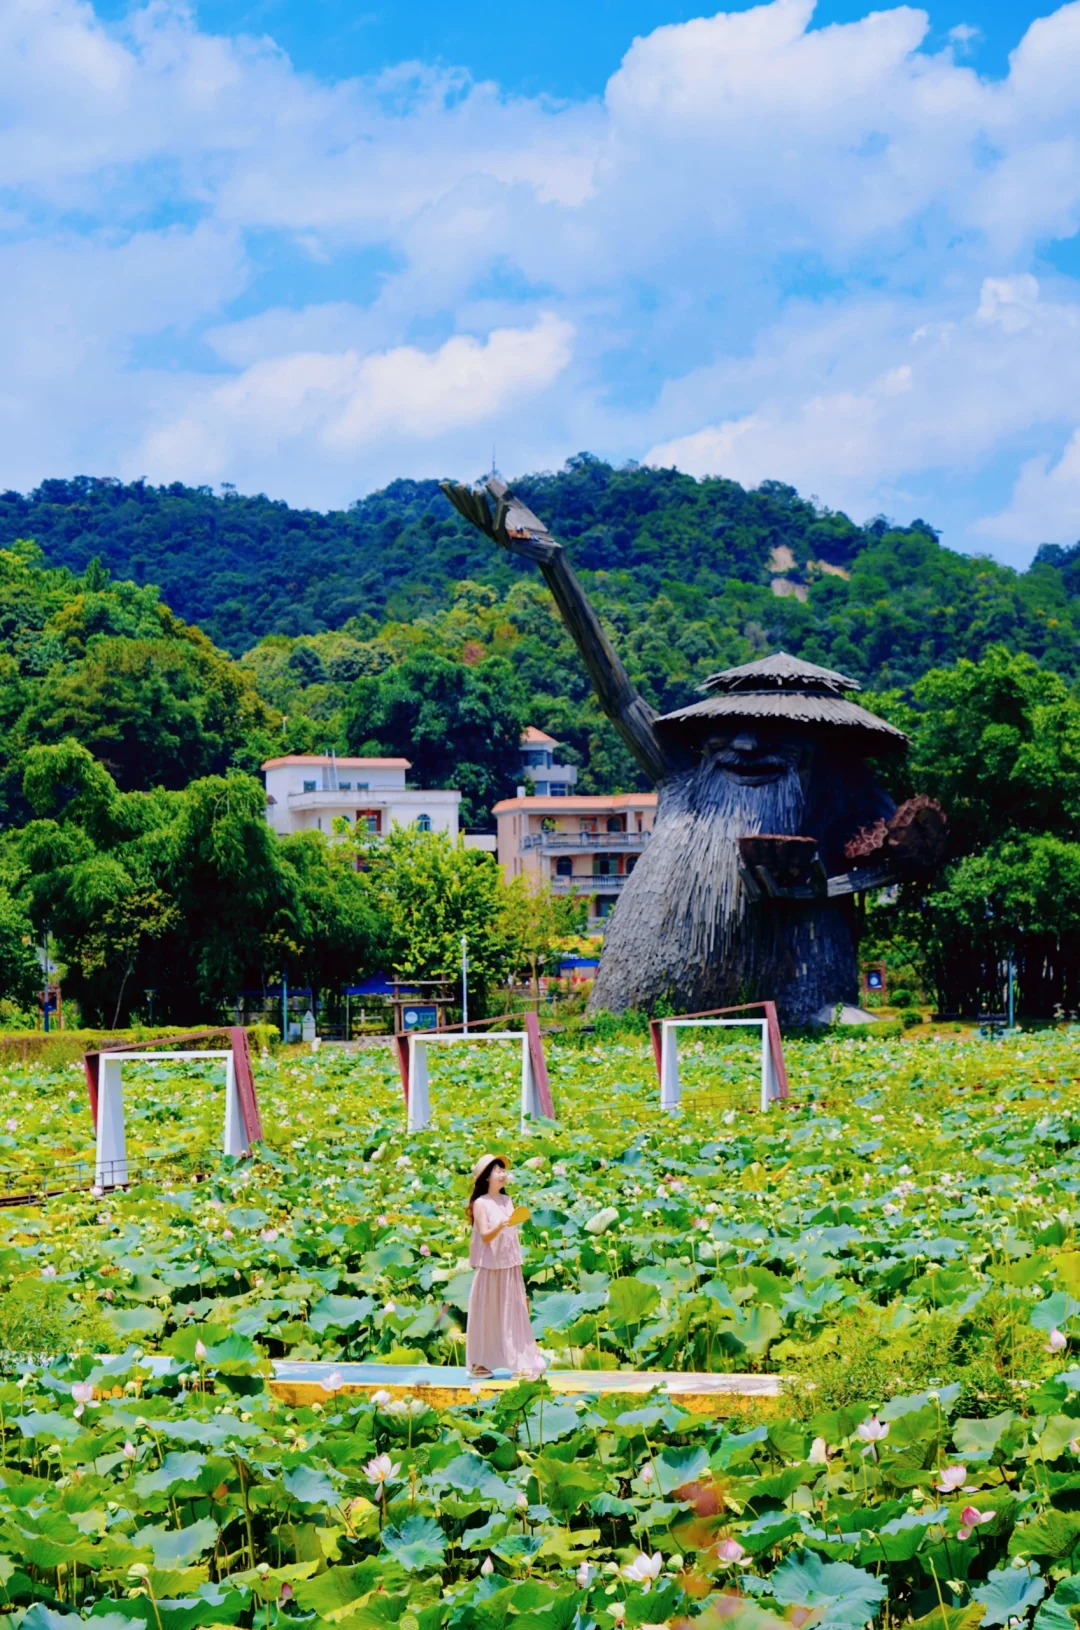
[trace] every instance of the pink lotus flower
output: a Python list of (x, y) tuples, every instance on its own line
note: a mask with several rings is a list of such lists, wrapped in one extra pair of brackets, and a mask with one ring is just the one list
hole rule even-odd
[(419, 1247), (419, 1255), (426, 1257), (430, 1257), (431, 1253), (431, 1247), (425, 1243)]
[(961, 1525), (958, 1531), (958, 1538), (962, 1541), (966, 1541), (976, 1527), (991, 1522), (995, 1515), (994, 1511), (981, 1512), (973, 1506), (969, 1505), (961, 1511)]
[(137, 1457), (137, 1451), (134, 1444), (129, 1440), (124, 1443), (122, 1453), (124, 1458), (132, 1463)]
[(280, 1601), (288, 1601), (292, 1599), (294, 1594), (292, 1585), (286, 1581), (281, 1584), (280, 1593)]
[(207, 1348), (201, 1339), (197, 1339), (194, 1349), (194, 1355), (197, 1362), (201, 1364), (207, 1359)]
[(727, 1564), (733, 1564), (741, 1561), (745, 1553), (744, 1548), (736, 1540), (730, 1538), (722, 1540), (717, 1548), (717, 1554), (720, 1560)]
[(390, 1456), (383, 1452), (367, 1463), (364, 1469), (366, 1475), (370, 1481), (378, 1485), (383, 1486), (397, 1477), (400, 1471), (400, 1464), (392, 1463)]
[(813, 1441), (808, 1456), (808, 1464), (823, 1466), (828, 1464), (828, 1448), (824, 1437), (816, 1437)]
[(640, 1468), (639, 1477), (642, 1483), (649, 1484), (653, 1482), (655, 1474), (652, 1464), (647, 1462)]
[(382, 1227), (386, 1227), (388, 1224), (388, 1218), (384, 1215), (381, 1214), (377, 1216), (377, 1226)]
[(967, 1474), (965, 1465), (956, 1464), (945, 1468), (941, 1473), (939, 1480), (935, 1486), (939, 1492), (952, 1493), (963, 1487), (966, 1482)]
[(881, 1422), (875, 1414), (869, 1420), (862, 1423), (856, 1428), (857, 1436), (866, 1444), (863, 1454), (872, 1453), (876, 1459), (877, 1450), (875, 1446), (887, 1436), (890, 1424)]
[(490, 1554), (484, 1561), (480, 1568), (480, 1574), (485, 1577), (490, 1576), (494, 1571), (494, 1564)]
[(596, 1571), (592, 1564), (584, 1560), (575, 1572), (575, 1580), (579, 1589), (587, 1589), (591, 1583)]
[(71, 1391), (72, 1396), (78, 1406), (93, 1402), (94, 1394), (94, 1386), (88, 1382), (77, 1382), (72, 1384)]
[(1059, 1353), (1067, 1347), (1068, 1339), (1062, 1331), (1056, 1327), (1050, 1330), (1048, 1341), (1044, 1345), (1044, 1350), (1052, 1354)]
[(344, 1381), (342, 1376), (339, 1371), (333, 1370), (330, 1375), (325, 1377), (320, 1381), (320, 1385), (323, 1390), (331, 1394), (335, 1393), (344, 1386)]
[(391, 1402), (391, 1395), (386, 1389), (380, 1389), (371, 1394), (371, 1402), (378, 1407), (383, 1407)]

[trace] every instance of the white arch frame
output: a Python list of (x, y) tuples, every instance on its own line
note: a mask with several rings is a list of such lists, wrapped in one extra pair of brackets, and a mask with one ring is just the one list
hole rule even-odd
[(529, 1119), (545, 1114), (533, 1061), (529, 1035), (527, 1031), (444, 1033), (433, 1031), (409, 1033), (408, 1041), (407, 1133), (421, 1132), (430, 1124), (431, 1116), (428, 1065), (428, 1051), (429, 1047), (494, 1042), (514, 1042), (521, 1048), (521, 1073), (520, 1126), (523, 1131)]
[(223, 1153), (238, 1158), (250, 1154), (251, 1146), (244, 1120), (238, 1086), (235, 1054), (232, 1048), (225, 1050), (189, 1051), (110, 1051), (99, 1054), (95, 1170), (95, 1187), (106, 1188), (124, 1186), (129, 1182), (122, 1077), (123, 1066), (135, 1063), (181, 1060), (189, 1064), (206, 1060), (225, 1061), (225, 1102), (223, 1136)]
[(765, 1112), (771, 1103), (783, 1096), (779, 1072), (774, 1058), (768, 1018), (754, 1019), (733, 1019), (702, 1017), (676, 1017), (660, 1019), (660, 1109), (668, 1113), (678, 1112), (681, 1101), (681, 1089), (677, 1043), (677, 1030), (694, 1028), (757, 1028), (761, 1037), (760, 1094), (760, 1109)]

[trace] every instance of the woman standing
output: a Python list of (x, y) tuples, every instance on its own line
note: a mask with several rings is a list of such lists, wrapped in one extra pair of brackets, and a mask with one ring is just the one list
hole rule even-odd
[(530, 1215), (526, 1207), (515, 1207), (505, 1190), (509, 1172), (505, 1160), (492, 1154), (484, 1154), (472, 1171), (472, 1192), (465, 1211), (473, 1226), (469, 1263), (476, 1270), (469, 1298), (466, 1338), (466, 1360), (471, 1377), (490, 1377), (495, 1369), (509, 1369), (514, 1375), (536, 1377), (546, 1368), (531, 1331), (517, 1227)]

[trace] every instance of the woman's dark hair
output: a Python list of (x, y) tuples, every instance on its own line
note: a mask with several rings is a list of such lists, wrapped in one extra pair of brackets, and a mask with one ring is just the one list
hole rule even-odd
[(495, 1158), (485, 1167), (476, 1179), (470, 1196), (465, 1209), (469, 1221), (473, 1222), (473, 1206), (476, 1199), (487, 1195), (489, 1182), (492, 1174), (497, 1167), (507, 1171), (506, 1163), (500, 1158)]

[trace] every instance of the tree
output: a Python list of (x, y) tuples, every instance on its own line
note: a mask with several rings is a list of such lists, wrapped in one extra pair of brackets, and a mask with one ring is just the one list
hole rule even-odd
[(0, 885), (0, 1002), (23, 1009), (31, 1005), (42, 987), (43, 973), (37, 956), (35, 930), (23, 904)]
[(231, 1002), (253, 970), (261, 966), (264, 943), (273, 938), (282, 921), (300, 922), (301, 914), (295, 872), (287, 867), (279, 841), (265, 820), (265, 788), (252, 778), (235, 772), (225, 777), (208, 777), (193, 783), (181, 797), (167, 840), (167, 876), (173, 894), (192, 932), (191, 949), (186, 959), (191, 971), (193, 993), (205, 1009)]
[(1080, 887), (1080, 696), (1062, 677), (1042, 668), (1028, 656), (995, 645), (977, 662), (963, 660), (950, 669), (932, 669), (914, 686), (913, 707), (887, 696), (884, 709), (914, 737), (902, 789), (926, 791), (942, 801), (950, 820), (950, 862), (931, 885), (907, 885), (893, 907), (870, 906), (870, 927), (879, 940), (888, 934), (923, 947), (925, 981), (935, 987), (943, 1009), (970, 1012), (1000, 1002), (1006, 958), (1013, 959), (1023, 1011), (1048, 1015), (1056, 1005), (1080, 1007), (1080, 924), (1075, 907)]
[(464, 826), (488, 826), (490, 806), (500, 798), (512, 794), (520, 763), (519, 743), (527, 709), (525, 695), (508, 661), (494, 656), (472, 667), (432, 654), (409, 658), (378, 676), (359, 678), (350, 689), (343, 718), (349, 752), (409, 757), (415, 780), (424, 787), (453, 787), (463, 792), (462, 819)]
[(521, 874), (503, 887), (499, 923), (508, 969), (513, 974), (527, 973), (532, 982), (535, 997), (539, 998), (539, 980), (541, 972), (558, 951), (560, 941), (582, 933), (587, 926), (588, 906), (586, 898), (576, 894), (556, 895), (546, 882)]
[(954, 853), (970, 853), (1010, 833), (1047, 831), (1071, 840), (1080, 836), (1080, 697), (1060, 675), (1044, 670), (1027, 655), (995, 646), (978, 662), (962, 660), (949, 670), (931, 670), (914, 686), (915, 736), (908, 769), (911, 783), (939, 798), (949, 812)]
[(311, 988), (315, 1004), (323, 990), (340, 991), (346, 984), (374, 971), (382, 964), (389, 929), (370, 873), (357, 870), (350, 844), (329, 840), (319, 831), (305, 831), (280, 840), (281, 858), (292, 883), (290, 906), (281, 911), (266, 942), (277, 946), (280, 958), (288, 961), (293, 979)]
[(490, 985), (505, 974), (506, 956), (500, 920), (502, 883), (499, 869), (492, 854), (452, 844), (446, 834), (398, 828), (366, 850), (366, 859), (387, 926), (390, 969), (402, 978), (456, 980), (461, 966), (461, 936), (466, 934), (470, 975), (470, 1012), (484, 1013)]

